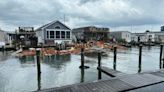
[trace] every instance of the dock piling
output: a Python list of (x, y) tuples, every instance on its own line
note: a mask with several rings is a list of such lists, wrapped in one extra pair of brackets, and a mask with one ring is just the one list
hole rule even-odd
[(37, 63), (37, 73), (38, 85), (38, 90), (42, 89), (41, 88), (41, 72), (40, 59), (40, 49), (36, 49), (36, 53)]
[(85, 68), (83, 69), (89, 68), (89, 66), (85, 66), (84, 63), (84, 48), (81, 48), (81, 66), (78, 68)]
[(113, 69), (116, 70), (116, 65), (117, 53), (117, 47), (114, 47), (114, 58), (113, 65)]
[[(98, 68), (101, 68), (101, 52), (98, 52)], [(100, 70), (98, 70), (98, 79), (102, 79), (102, 75)]]
[(142, 72), (141, 71), (142, 58), (142, 45), (139, 45), (139, 63), (138, 67), (139, 67), (138, 73)]
[(38, 74), (39, 76), (41, 72), (40, 61), (40, 49), (36, 49), (36, 53), (37, 61), (37, 68)]
[(162, 66), (162, 56), (163, 52), (162, 54), (163, 50), (163, 45), (160, 45), (160, 52), (159, 65), (161, 70)]

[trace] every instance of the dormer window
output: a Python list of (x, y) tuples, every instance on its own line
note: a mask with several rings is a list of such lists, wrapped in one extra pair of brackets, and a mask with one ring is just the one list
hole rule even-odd
[(58, 26), (56, 26), (55, 29), (60, 29), (60, 27)]

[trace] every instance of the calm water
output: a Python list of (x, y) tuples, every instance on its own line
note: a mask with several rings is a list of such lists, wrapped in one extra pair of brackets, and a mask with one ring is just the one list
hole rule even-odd
[[(98, 80), (97, 61), (97, 56), (87, 57), (85, 57), (86, 62), (85, 64), (91, 68), (87, 69), (83, 72), (79, 69), (80, 63), (80, 55), (60, 55), (62, 56), (57, 55), (50, 58), (46, 57), (42, 58), (41, 65), (41, 72), (42, 72), (40, 77), (37, 76), (36, 57), (28, 57), (16, 58), (10, 55), (11, 52), (3, 52), (5, 53), (0, 52), (0, 92), (20, 92), (35, 91), (41, 89), (56, 87), (72, 84), (78, 83), (85, 82), (97, 81)], [(130, 74), (137, 73), (138, 71), (138, 48), (131, 48), (133, 49), (123, 50), (118, 52), (117, 56), (117, 65), (116, 67), (119, 71)], [(142, 66), (142, 72), (147, 71), (155, 70), (159, 69), (159, 47), (143, 47)], [(102, 65), (112, 68), (113, 68), (113, 52), (108, 52), (109, 56), (107, 57), (103, 57), (102, 60)], [(104, 79), (102, 80), (110, 79), (110, 77), (109, 77), (104, 74), (103, 74), (102, 78)]]

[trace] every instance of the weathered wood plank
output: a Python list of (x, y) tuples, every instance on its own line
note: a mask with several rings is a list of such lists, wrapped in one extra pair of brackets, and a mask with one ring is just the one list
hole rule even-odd
[(120, 76), (127, 75), (119, 71), (112, 69), (111, 69), (107, 67), (101, 66), (103, 67), (98, 67), (97, 69), (106, 74), (112, 77)]
[[(158, 76), (159, 74), (164, 74), (164, 73), (160, 73), (159, 71), (157, 72), (153, 72), (152, 74), (150, 73), (133, 74), (124, 76), (115, 77), (109, 80), (99, 81), (98, 82), (84, 83), (76, 84), (63, 87), (56, 88), (50, 89), (48, 89), (40, 91), (38, 92), (121, 92), (130, 91), (132, 90), (141, 88), (154, 85), (156, 84), (163, 83), (164, 81), (164, 76), (162, 75), (163, 76)], [(112, 71), (111, 69), (112, 74), (119, 73), (116, 71)]]
[(119, 79), (127, 83), (136, 87), (142, 86), (155, 83), (162, 81), (164, 81), (164, 78), (156, 76), (149, 74), (135, 74), (133, 75), (129, 75), (121, 77)]

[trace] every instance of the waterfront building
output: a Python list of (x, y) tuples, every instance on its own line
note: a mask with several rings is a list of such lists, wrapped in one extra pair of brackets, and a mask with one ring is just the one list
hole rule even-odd
[[(133, 41), (138, 42), (164, 42), (164, 32), (157, 31), (151, 32), (152, 31), (147, 31), (143, 33), (132, 33), (133, 35), (132, 34)], [(134, 40), (134, 38), (135, 38), (135, 39)]]
[(0, 46), (5, 46), (7, 40), (7, 36), (6, 32), (0, 29)]
[(38, 42), (39, 44), (48, 45), (55, 45), (57, 42), (58, 44), (65, 43), (69, 43), (73, 40), (71, 39), (72, 37), (72, 30), (64, 24), (59, 21), (54, 21), (52, 22), (51, 22), (42, 26), (35, 30), (36, 34), (36, 35), (38, 38)]
[(161, 26), (161, 32), (164, 32), (164, 26)]
[(9, 31), (11, 32), (7, 32), (7, 45), (9, 45), (11, 47), (15, 45), (16, 43), (16, 34), (13, 30), (13, 32)]
[(118, 41), (123, 40), (127, 42), (131, 42), (131, 32), (127, 31), (112, 31), (114, 32), (110, 32), (110, 36), (111, 36), (117, 40), (115, 41)]
[(15, 31), (16, 35), (16, 42), (23, 45), (28, 46), (36, 46), (37, 44), (37, 39), (35, 35), (34, 27), (19, 27), (18, 30)]
[(101, 28), (93, 26), (89, 26), (87, 27), (82, 27), (73, 29), (72, 34), (73, 32), (74, 39), (77, 41), (81, 41), (79, 42), (84, 41), (86, 42), (91, 41), (108, 41), (109, 39), (108, 34), (109, 36), (109, 28)]

